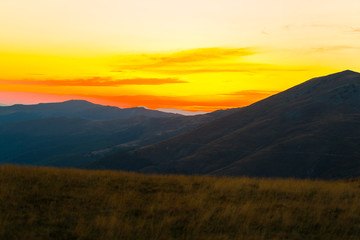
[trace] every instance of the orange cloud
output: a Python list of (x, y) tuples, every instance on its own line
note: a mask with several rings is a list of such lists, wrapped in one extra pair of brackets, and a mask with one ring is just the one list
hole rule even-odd
[(247, 56), (255, 54), (255, 51), (250, 48), (236, 48), (232, 49), (222, 48), (197, 48), (199, 49), (194, 49), (177, 52), (169, 55), (160, 57), (154, 56), (150, 56), (150, 60), (151, 59), (159, 63), (160, 65), (178, 63), (191, 63), (196, 62), (216, 60), (221, 59), (238, 57)]
[(133, 96), (129, 95), (109, 96), (95, 95), (72, 95), (52, 94), (23, 92), (10, 92), (0, 91), (0, 102), (6, 104), (14, 104), (19, 103), (32, 104), (44, 102), (56, 102), (74, 99), (82, 99), (99, 104), (116, 106), (121, 107), (134, 107), (143, 106), (152, 109), (166, 108), (186, 110), (189, 111), (202, 111), (209, 112), (221, 109), (243, 107), (277, 93), (276, 91), (265, 91), (250, 90), (244, 91), (224, 94), (210, 98), (205, 98), (202, 96), (188, 96), (184, 97), (176, 96), (163, 96), (141, 95), (137, 95)]
[(121, 107), (131, 107), (144, 106), (151, 109), (166, 108), (172, 108), (190, 111), (203, 111), (208, 112), (222, 109), (242, 107), (246, 106), (270, 96), (279, 92), (277, 91), (265, 91), (250, 90), (246, 91), (242, 91), (228, 94), (224, 94), (220, 98), (215, 96), (211, 99), (204, 99), (200, 96), (175, 97), (171, 96), (163, 96), (141, 95), (130, 96), (126, 95), (118, 96), (82, 96), (82, 98), (90, 97), (100, 103), (105, 104), (113, 105)]
[(262, 97), (267, 97), (275, 94), (279, 92), (280, 91), (270, 91), (252, 90), (243, 90), (245, 91), (240, 91), (236, 92), (223, 94), (224, 95), (228, 95), (242, 97), (249, 97), (253, 98)]
[(164, 74), (188, 74), (234, 72), (248, 72), (255, 73), (269, 71), (302, 71), (305, 69), (289, 69), (275, 65), (268, 64), (243, 62), (241, 58), (259, 53), (252, 48), (236, 48), (232, 49), (226, 48), (198, 48), (165, 55), (155, 54), (145, 54), (134, 56), (119, 56), (113, 65), (113, 71), (125, 72), (126, 71), (136, 71), (157, 73)]
[(175, 78), (145, 78), (123, 79), (117, 79), (115, 80), (110, 77), (94, 77), (92, 78), (82, 78), (67, 80), (0, 80), (0, 84), (9, 84), (32, 85), (36, 85), (59, 86), (109, 86), (132, 85), (159, 85), (166, 84), (183, 83), (187, 83), (187, 81), (180, 80)]
[(257, 73), (277, 71), (289, 72), (296, 71), (305, 71), (308, 69), (300, 68), (288, 68), (280, 67), (268, 64), (254, 64), (250, 63), (228, 64), (224, 64), (218, 63), (220, 64), (209, 64), (201, 66), (202, 65), (194, 65), (182, 67), (157, 68), (149, 69), (148, 68), (149, 72), (154, 72), (166, 74), (189, 74), (212, 73), (231, 73), (229, 72), (236, 73)]

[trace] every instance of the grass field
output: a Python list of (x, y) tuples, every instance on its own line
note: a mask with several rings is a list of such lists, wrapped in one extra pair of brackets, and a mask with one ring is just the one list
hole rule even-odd
[(164, 239), (312, 239), (360, 239), (360, 181), (319, 181), (284, 179), (217, 178), (213, 177), (144, 175), (131, 173), (104, 171), (63, 170), (59, 169), (10, 166), (0, 166), (0, 239)]

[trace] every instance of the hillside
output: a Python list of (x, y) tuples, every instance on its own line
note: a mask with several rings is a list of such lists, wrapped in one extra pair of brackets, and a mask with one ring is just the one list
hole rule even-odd
[(243, 176), (315, 178), (346, 178), (360, 176), (360, 74), (352, 71), (345, 71), (327, 76), (313, 79), (280, 93), (241, 109), (232, 114), (203, 125), (196, 129), (159, 143), (131, 151), (118, 153), (95, 162), (89, 167), (96, 168), (132, 170), (143, 172), (174, 173), (187, 174), (210, 174)]
[(100, 171), (63, 170), (57, 169), (8, 166), (0, 166), (0, 239), (36, 240), (47, 239), (134, 239), (138, 240), (145, 239), (163, 240), (176, 239), (272, 239), (332, 239), (360, 239), (360, 194), (359, 181), (324, 181), (229, 178), (146, 175), (131, 173)]
[(83, 119), (102, 120), (128, 118), (139, 116), (158, 118), (159, 117), (169, 117), (180, 116), (177, 114), (167, 113), (159, 111), (146, 109), (142, 107), (128, 108), (120, 108), (112, 106), (105, 106), (82, 100), (72, 100), (68, 101), (55, 103), (43, 103), (32, 105), (26, 105), (18, 104), (10, 106), (0, 106), (0, 123), (8, 122), (12, 122), (36, 119), (54, 117), (85, 118)]
[[(140, 116), (125, 118), (105, 120), (96, 120), (80, 118), (60, 117), (52, 117), (5, 123), (0, 124), (0, 163), (25, 164), (30, 165), (78, 167), (90, 162), (120, 150), (126, 150), (151, 144), (174, 136), (181, 133), (195, 128), (203, 124), (236, 111), (236, 109), (229, 109), (201, 115), (193, 116), (153, 117)], [(64, 107), (63, 112), (72, 110)], [(58, 114), (62, 114), (60, 110)]]

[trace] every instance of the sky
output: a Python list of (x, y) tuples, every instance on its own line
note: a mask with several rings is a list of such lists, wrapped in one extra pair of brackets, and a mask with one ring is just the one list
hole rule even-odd
[(256, 0), (252, 1), (234, 0), (90, 0), (0, 0), (0, 104), (32, 104), (42, 102), (55, 102), (73, 99), (85, 99), (96, 103), (124, 107), (142, 106), (153, 109), (177, 109), (191, 111), (213, 111), (219, 109), (245, 106), (313, 78), (348, 69), (360, 71), (359, 57), (360, 53), (360, 0), (354, 0), (285, 0)]

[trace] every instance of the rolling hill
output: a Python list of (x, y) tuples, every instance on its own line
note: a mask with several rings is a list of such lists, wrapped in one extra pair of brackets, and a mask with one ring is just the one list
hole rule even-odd
[(157, 118), (160, 117), (167, 117), (180, 116), (177, 114), (167, 113), (154, 110), (146, 109), (142, 107), (128, 108), (121, 108), (96, 104), (83, 100), (72, 100), (68, 101), (55, 103), (43, 103), (32, 105), (24, 105), (18, 104), (10, 106), (0, 106), (0, 123), (20, 121), (53, 117), (61, 117), (80, 118), (96, 120), (102, 120), (126, 118), (141, 116)]
[[(66, 117), (52, 117), (5, 123), (0, 124), (0, 163), (4, 163), (51, 166), (70, 167), (78, 167), (84, 164), (117, 151), (131, 149), (154, 143), (174, 136), (178, 134), (192, 129), (200, 125), (235, 111), (234, 109), (230, 109), (197, 116), (185, 116), (169, 114), (168, 117), (157, 117), (137, 116), (126, 118), (103, 120), (95, 120), (82, 118)], [(72, 102), (69, 109), (69, 103), (59, 104), (63, 107), (61, 112), (59, 108), (50, 110), (52, 105), (45, 104), (40, 106), (48, 106), (49, 111), (43, 111), (37, 110), (40, 115), (47, 115), (51, 110), (53, 115), (66, 114), (73, 112), (72, 116), (76, 115), (78, 108), (73, 107), (77, 104), (91, 106), (92, 104), (85, 102)], [(131, 112), (135, 109), (119, 109), (113, 108), (117, 111)], [(97, 105), (96, 109), (102, 108)], [(164, 116), (160, 112), (160, 116)]]
[(190, 174), (208, 174), (242, 176), (271, 177), (320, 178), (328, 179), (360, 176), (360, 74), (352, 71), (347, 70), (336, 74), (312, 79), (285, 91), (241, 109), (229, 115), (203, 125), (195, 129), (172, 138), (155, 144), (130, 151), (120, 152), (93, 162), (87, 167), (105, 169), (118, 169), (145, 172)]

